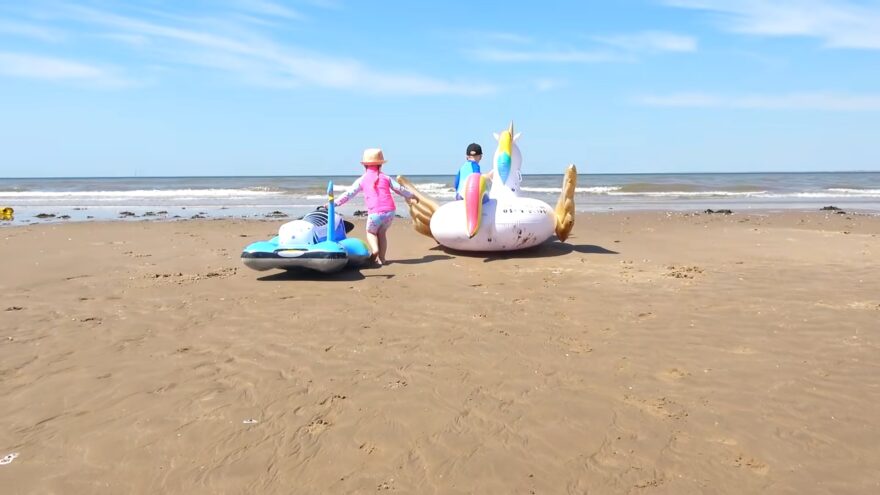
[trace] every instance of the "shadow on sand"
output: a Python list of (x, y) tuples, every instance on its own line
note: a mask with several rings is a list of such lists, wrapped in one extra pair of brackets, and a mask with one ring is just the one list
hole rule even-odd
[(394, 264), (415, 265), (433, 262), (437, 261), (453, 259), (455, 257), (445, 254), (434, 254), (430, 255), (426, 255), (421, 258), (417, 258), (398, 260), (390, 260), (388, 264)]
[(431, 250), (437, 250), (463, 257), (485, 258), (484, 262), (512, 259), (522, 259), (545, 258), (567, 255), (573, 252), (584, 254), (619, 254), (618, 252), (610, 250), (600, 246), (585, 244), (570, 244), (554, 240), (555, 241), (546, 242), (534, 247), (518, 251), (490, 252), (481, 252), (459, 251), (440, 246), (436, 246)]
[(308, 281), (331, 282), (347, 282), (360, 281), (370, 277), (390, 279), (395, 276), (392, 274), (378, 274), (364, 275), (360, 270), (370, 270), (379, 266), (371, 266), (358, 269), (347, 269), (334, 273), (324, 274), (316, 271), (305, 269), (290, 270), (274, 273), (257, 279), (260, 281)]

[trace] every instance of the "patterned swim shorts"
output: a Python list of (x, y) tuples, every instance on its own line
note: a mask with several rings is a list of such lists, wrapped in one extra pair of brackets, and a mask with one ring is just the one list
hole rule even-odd
[(395, 216), (395, 211), (390, 212), (376, 213), (369, 214), (366, 225), (367, 232), (371, 234), (377, 234), (382, 229), (390, 226)]

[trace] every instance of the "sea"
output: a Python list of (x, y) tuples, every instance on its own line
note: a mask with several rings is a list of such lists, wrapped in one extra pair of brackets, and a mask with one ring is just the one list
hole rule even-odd
[[(131, 177), (109, 178), (0, 178), (0, 208), (14, 208), (14, 219), (0, 222), (4, 225), (82, 221), (211, 218), (273, 218), (298, 217), (327, 202), (328, 182), (333, 181), (336, 196), (350, 187), (356, 176), (271, 176), (238, 177)], [(736, 213), (790, 210), (813, 211), (831, 205), (848, 211), (880, 214), (880, 172), (830, 172), (826, 173), (697, 173), (641, 174), (584, 174), (577, 176), (576, 211), (590, 212), (647, 210), (685, 212), (712, 209), (729, 209)], [(554, 175), (523, 175), (522, 194), (554, 205), (561, 191), (562, 174)], [(408, 177), (420, 191), (442, 203), (454, 199), (453, 179), (451, 175), (417, 175)], [(365, 207), (358, 196), (338, 211), (348, 216)], [(405, 203), (398, 199), (398, 213), (407, 216)]]

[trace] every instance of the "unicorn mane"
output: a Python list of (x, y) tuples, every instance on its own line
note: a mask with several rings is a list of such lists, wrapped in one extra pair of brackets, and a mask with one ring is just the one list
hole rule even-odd
[(516, 143), (521, 134), (514, 133), (513, 122), (511, 122), (509, 128), (493, 135), (499, 143), (493, 159), (493, 166), (494, 176), (489, 194), (490, 198), (496, 198), (508, 196), (518, 196), (520, 191), (522, 158), (521, 153)]

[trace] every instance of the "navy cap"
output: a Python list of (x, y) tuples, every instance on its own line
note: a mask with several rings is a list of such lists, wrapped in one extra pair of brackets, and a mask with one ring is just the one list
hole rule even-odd
[(468, 145), (466, 152), (467, 156), (471, 156), (482, 155), (482, 149), (480, 145), (476, 143), (472, 143)]

